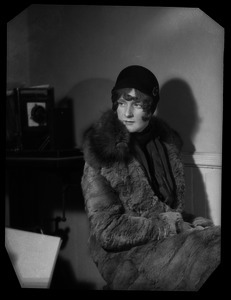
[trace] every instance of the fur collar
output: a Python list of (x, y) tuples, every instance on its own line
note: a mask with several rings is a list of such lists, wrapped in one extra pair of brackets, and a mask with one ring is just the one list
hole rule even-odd
[[(83, 146), (84, 157), (87, 162), (91, 165), (95, 167), (100, 167), (104, 166), (109, 165), (116, 162), (128, 161), (132, 156), (130, 149), (130, 134), (124, 125), (119, 121), (115, 112), (111, 110), (109, 110), (102, 114), (100, 119), (89, 127), (84, 133)], [(176, 148), (179, 152), (181, 149), (183, 144), (181, 139), (177, 132), (168, 126), (164, 121), (157, 117), (153, 116), (150, 122), (151, 128), (160, 139), (162, 142), (175, 145)]]

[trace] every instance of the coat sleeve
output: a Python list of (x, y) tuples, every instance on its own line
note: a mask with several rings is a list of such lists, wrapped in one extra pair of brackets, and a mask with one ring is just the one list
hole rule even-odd
[(168, 225), (166, 222), (157, 216), (152, 218), (139, 217), (126, 214), (123, 208), (123, 206), (117, 194), (112, 188), (106, 178), (101, 175), (99, 170), (92, 167), (85, 163), (84, 170), (81, 183), (83, 194), (85, 201), (85, 206), (90, 225), (90, 234), (94, 236), (104, 249), (110, 251), (118, 251), (130, 249), (131, 247), (147, 243), (149, 241), (162, 238)]

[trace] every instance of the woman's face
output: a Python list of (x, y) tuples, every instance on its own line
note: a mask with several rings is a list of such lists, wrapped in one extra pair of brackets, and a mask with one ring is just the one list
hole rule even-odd
[(142, 119), (146, 115), (143, 109), (141, 100), (137, 99), (135, 89), (131, 89), (127, 94), (127, 96), (125, 100), (123, 96), (122, 96), (117, 100), (118, 104), (117, 111), (118, 119), (125, 125), (129, 132), (140, 132), (144, 130), (147, 126), (149, 122)]

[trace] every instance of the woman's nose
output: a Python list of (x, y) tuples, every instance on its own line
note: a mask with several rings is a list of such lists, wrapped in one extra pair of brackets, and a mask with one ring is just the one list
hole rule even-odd
[(128, 117), (133, 117), (133, 109), (131, 103), (128, 103), (128, 104), (125, 111), (125, 116)]

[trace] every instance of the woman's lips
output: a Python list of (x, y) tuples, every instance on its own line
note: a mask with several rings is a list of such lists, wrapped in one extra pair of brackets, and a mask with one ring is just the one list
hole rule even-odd
[(124, 124), (126, 125), (130, 125), (134, 124), (134, 121), (130, 121), (124, 120)]

